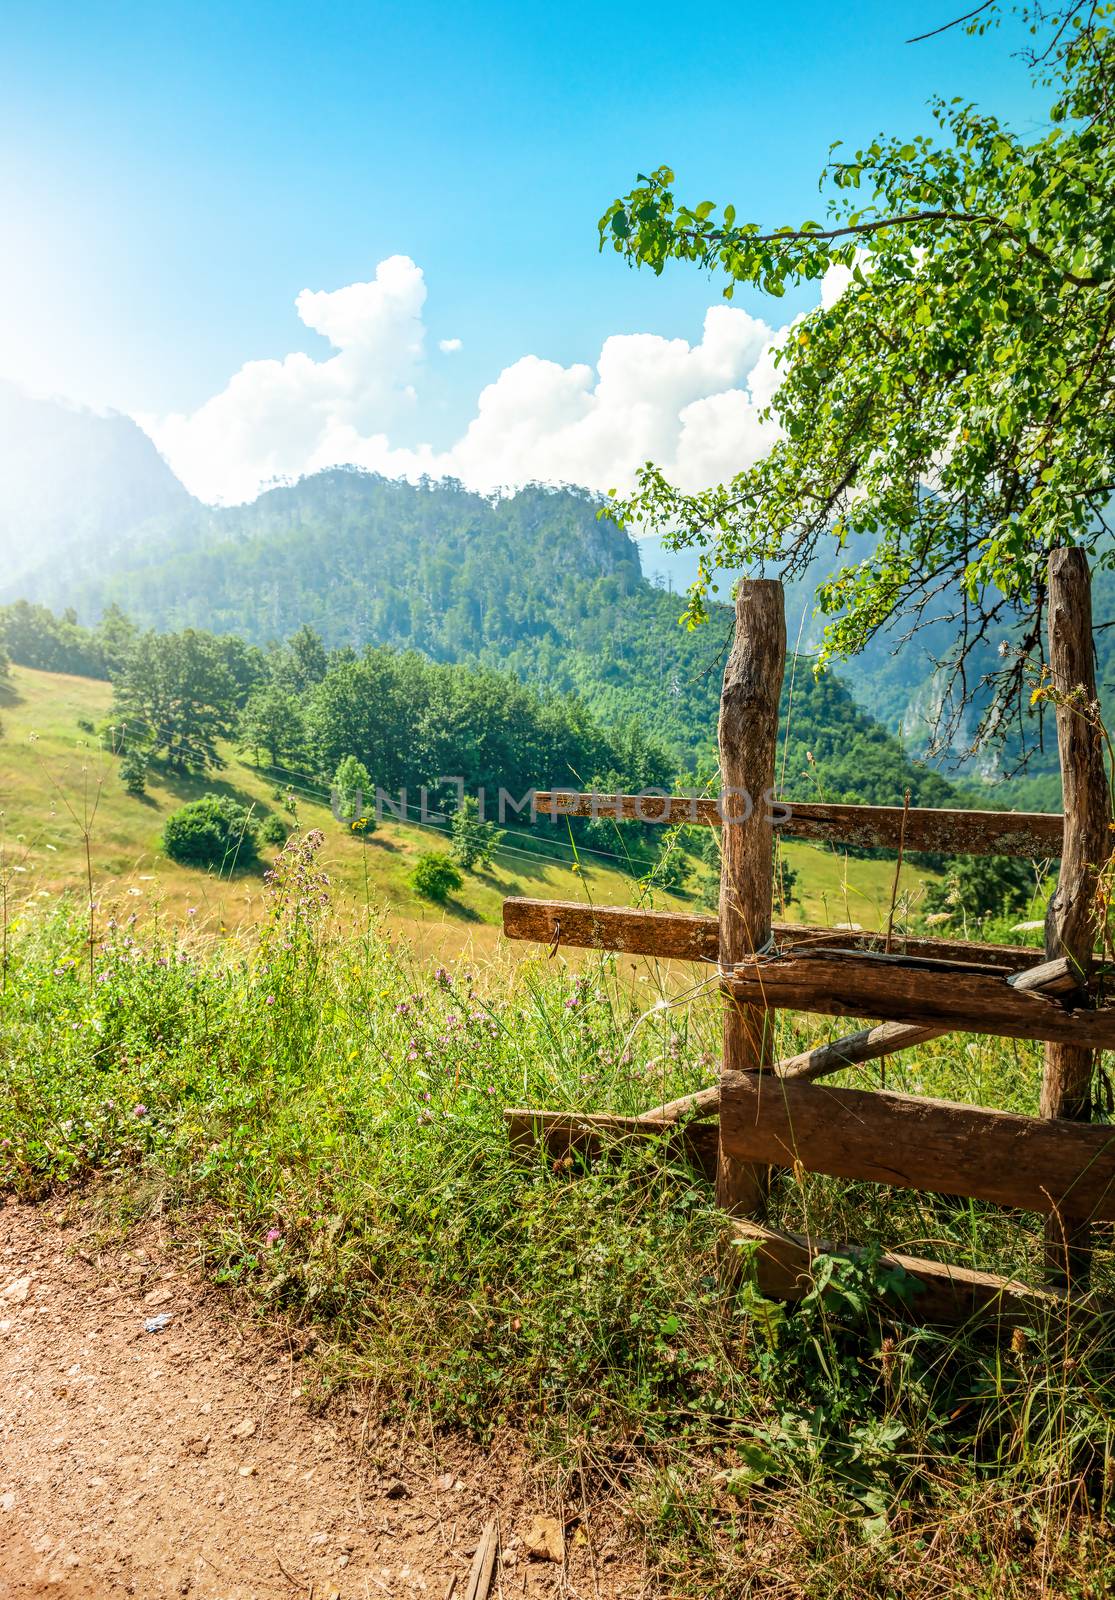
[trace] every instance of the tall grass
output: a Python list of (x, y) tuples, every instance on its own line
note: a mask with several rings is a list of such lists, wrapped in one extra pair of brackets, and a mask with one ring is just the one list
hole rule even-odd
[[(1115, 1574), (1106, 1509), (1112, 1486), (1112, 1348), (1102, 1321), (1036, 1324), (1000, 1348), (967, 1328), (949, 1333), (903, 1325), (877, 1258), (821, 1261), (814, 1292), (793, 1311), (762, 1299), (746, 1269), (735, 1278), (718, 1270), (727, 1235), (706, 1182), (660, 1145), (621, 1147), (597, 1166), (512, 1158), (501, 1114), (507, 1104), (633, 1112), (709, 1082), (718, 1059), (720, 1015), (714, 994), (604, 956), (571, 970), (559, 956), (433, 969), (416, 964), (371, 911), (338, 919), (311, 834), (289, 844), (269, 885), (270, 915), (249, 942), (224, 944), (102, 904), (91, 982), (84, 905), (14, 927), (1, 1009), (0, 1172), (6, 1186), (30, 1197), (77, 1186), (98, 1173), (137, 1193), (155, 1182), (214, 1276), (317, 1327), (321, 1382), (369, 1385), (384, 1414), (419, 1416), (482, 1438), (521, 1428), (555, 1473), (622, 1489), (668, 1593), (865, 1595), (1100, 1593)], [(965, 1203), (787, 1174), (772, 1195), (776, 1221), (1025, 1274), (1035, 1271), (1039, 1221)], [(1033, 1047), (953, 1037), (889, 1067), (892, 1084), (1027, 1110), (1035, 1106), (1040, 1058)], [(786, 1019), (786, 1048), (807, 1044), (817, 1031)], [(1099, 1254), (1097, 1278), (1110, 1281), (1110, 1252)]]

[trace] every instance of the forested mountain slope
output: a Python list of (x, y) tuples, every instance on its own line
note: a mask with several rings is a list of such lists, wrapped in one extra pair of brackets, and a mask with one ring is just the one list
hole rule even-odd
[[(597, 512), (597, 501), (584, 492), (532, 487), (493, 502), (445, 482), (415, 485), (348, 470), (333, 470), (265, 494), (247, 507), (195, 510), (138, 550), (125, 568), (97, 579), (56, 574), (36, 587), (46, 599), (73, 604), (88, 618), (115, 603), (142, 624), (166, 631), (192, 626), (236, 634), (261, 645), (310, 624), (330, 648), (376, 644), (416, 650), (434, 659), (496, 666), (546, 690), (575, 691), (601, 721), (617, 726), (637, 722), (671, 747), (686, 767), (712, 768), (721, 677), (731, 618), (726, 608), (695, 633), (678, 626), (678, 599), (643, 578), (636, 542)], [(817, 794), (817, 772), (845, 797), (889, 804), (911, 786), (916, 803), (944, 803), (952, 790), (938, 776), (912, 764), (898, 742), (859, 709), (838, 679), (815, 681), (805, 661), (788, 676), (783, 702), (789, 741), (784, 752), (787, 784), (801, 796)]]

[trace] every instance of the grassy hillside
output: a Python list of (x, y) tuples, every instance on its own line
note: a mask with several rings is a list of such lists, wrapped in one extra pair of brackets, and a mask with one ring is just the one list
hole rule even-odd
[[(154, 770), (144, 798), (127, 795), (115, 762), (83, 723), (97, 728), (109, 714), (112, 688), (105, 682), (16, 667), (0, 715), (0, 805), (3, 813), (4, 873), (10, 908), (36, 900), (45, 904), (63, 890), (85, 893), (85, 821), (89, 818), (89, 856), (96, 896), (106, 917), (108, 899), (126, 900), (130, 911), (230, 932), (258, 919), (264, 903), (262, 872), (222, 878), (174, 864), (161, 851), (160, 836), (167, 814), (206, 791), (226, 792), (264, 815), (284, 812), (272, 780), (225, 747), (226, 769), (206, 779), (173, 777)], [(408, 876), (419, 853), (441, 845), (441, 835), (431, 829), (384, 822), (365, 846), (336, 824), (323, 798), (301, 786), (296, 794), (299, 824), (325, 832), (324, 866), (349, 904), (382, 903), (393, 925), (430, 953), (495, 946), (502, 898), (518, 894), (616, 904), (634, 903), (639, 887), (617, 864), (624, 842), (619, 831), (612, 845), (616, 858), (582, 851), (574, 863), (560, 829), (542, 821), (532, 841), (509, 835), (490, 872), (466, 875), (464, 887), (445, 910), (422, 901), (409, 886)], [(894, 873), (889, 861), (853, 861), (805, 844), (787, 844), (784, 856), (798, 873), (798, 898), (786, 908), (789, 919), (880, 925), (886, 918)], [(915, 902), (930, 874), (909, 867), (903, 874), (902, 896)], [(693, 896), (672, 897), (657, 892), (654, 904), (699, 910)], [(700, 873), (694, 862), (690, 888), (698, 889)]]

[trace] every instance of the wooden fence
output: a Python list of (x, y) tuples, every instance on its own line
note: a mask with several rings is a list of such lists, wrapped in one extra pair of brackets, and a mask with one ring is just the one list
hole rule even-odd
[[(793, 1300), (806, 1291), (812, 1257), (837, 1245), (779, 1231), (763, 1221), (771, 1168), (790, 1168), (997, 1203), (1046, 1215), (1046, 1289), (1035, 1290), (991, 1274), (904, 1256), (888, 1257), (915, 1281), (917, 1314), (932, 1321), (988, 1313), (1007, 1325), (1033, 1315), (1035, 1298), (1058, 1300), (1087, 1285), (1092, 1223), (1115, 1219), (1115, 1127), (1089, 1123), (1097, 1052), (1115, 1047), (1115, 1006), (1104, 1000), (1096, 946), (1097, 865), (1107, 857), (1111, 812), (1099, 732), (1083, 709), (1095, 700), (1088, 568), (1079, 551), (1060, 551), (1050, 561), (1050, 670), (1058, 695), (1058, 736), (1066, 807), (1064, 816), (773, 802), (779, 704), (786, 653), (782, 585), (770, 580), (743, 581), (738, 590), (735, 642), (726, 666), (719, 724), (721, 801), (554, 792), (538, 795), (538, 809), (549, 814), (703, 824), (722, 827), (721, 891), (718, 918), (519, 899), (504, 902), (504, 930), (510, 938), (699, 962), (712, 967), (724, 998), (722, 1071), (717, 1085), (632, 1119), (519, 1109), (506, 1112), (513, 1141), (542, 1141), (556, 1154), (591, 1150), (608, 1137), (674, 1136), (709, 1173), (742, 1241), (753, 1244), (759, 1285), (769, 1294)], [(790, 837), (896, 850), (1011, 855), (1061, 861), (1060, 877), (1047, 919), (1045, 957), (1031, 949), (783, 924), (772, 921), (774, 832)], [(856, 1063), (877, 1059), (953, 1030), (1046, 1041), (1040, 1117), (1030, 1117), (923, 1097), (817, 1084), (816, 1080)], [(780, 1062), (774, 1059), (774, 1014), (781, 1009), (868, 1020), (871, 1025)]]

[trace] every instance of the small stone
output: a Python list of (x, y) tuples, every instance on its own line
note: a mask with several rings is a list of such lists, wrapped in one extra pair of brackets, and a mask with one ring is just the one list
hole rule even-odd
[(16, 1501), (15, 1493), (10, 1490), (0, 1495), (0, 1512), (8, 1512), (14, 1509)]
[(255, 1463), (242, 1465), (238, 1470), (241, 1477), (249, 1477), (255, 1474), (256, 1470)]
[(0, 1293), (0, 1299), (14, 1303), (25, 1303), (28, 1297), (32, 1280), (29, 1275), (11, 1280)]
[(144, 1296), (144, 1304), (150, 1307), (155, 1307), (164, 1304), (173, 1298), (174, 1292), (170, 1286), (164, 1285), (151, 1291)]
[(564, 1558), (564, 1533), (562, 1524), (550, 1516), (539, 1514), (532, 1518), (525, 1535), (525, 1545), (530, 1554), (537, 1559), (561, 1563)]
[(246, 1418), (234, 1426), (231, 1431), (234, 1436), (240, 1438), (248, 1438), (254, 1435), (256, 1431), (256, 1425), (253, 1419)]

